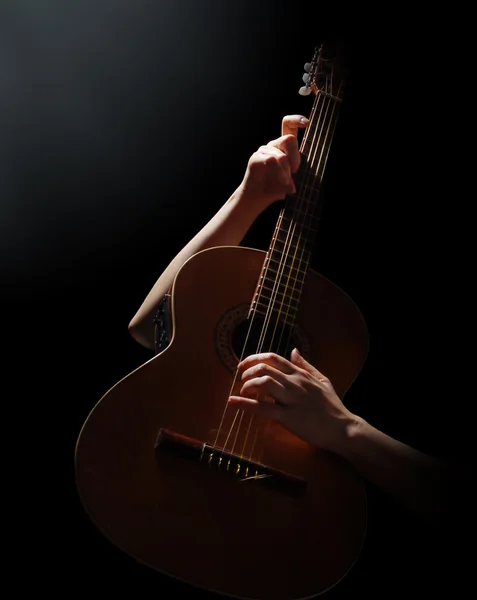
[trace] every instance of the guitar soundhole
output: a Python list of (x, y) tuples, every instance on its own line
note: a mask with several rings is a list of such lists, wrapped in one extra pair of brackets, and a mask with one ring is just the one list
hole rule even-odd
[(297, 347), (305, 358), (309, 357), (309, 346), (308, 341), (297, 325), (291, 327), (277, 321), (269, 322), (262, 316), (257, 314), (248, 319), (249, 304), (243, 304), (233, 308), (225, 313), (217, 325), (215, 336), (217, 351), (222, 362), (229, 370), (234, 371), (239, 361), (246, 356), (257, 353), (274, 352), (289, 359), (292, 348)]

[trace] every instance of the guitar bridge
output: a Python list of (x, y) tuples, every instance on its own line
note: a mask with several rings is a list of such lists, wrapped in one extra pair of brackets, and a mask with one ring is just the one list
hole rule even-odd
[(302, 496), (306, 489), (306, 480), (247, 458), (234, 454), (223, 449), (177, 433), (167, 429), (160, 429), (158, 435), (155, 446), (156, 456), (159, 460), (160, 453), (164, 452), (175, 457), (195, 461), (205, 467), (215, 470), (218, 474), (236, 477), (238, 482), (245, 483), (258, 483), (274, 490), (296, 498)]

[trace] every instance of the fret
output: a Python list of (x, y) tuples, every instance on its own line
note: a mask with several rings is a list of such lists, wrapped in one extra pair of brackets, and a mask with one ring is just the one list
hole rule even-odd
[(295, 175), (295, 181), (300, 184), (306, 182), (316, 182), (318, 179), (318, 175), (319, 175), (317, 167), (314, 163), (315, 161), (306, 155), (304, 155), (302, 150), (302, 161), (301, 165), (299, 169)]
[[(297, 227), (292, 230), (285, 224), (285, 228), (280, 227), (278, 230), (278, 238), (286, 245), (285, 250), (288, 254), (288, 248), (296, 249), (297, 247), (311, 246), (314, 242), (317, 230), (317, 226), (312, 227), (312, 226)], [(311, 250), (311, 247), (308, 249)]]
[[(270, 248), (264, 261), (265, 262), (270, 262), (281, 266), (276, 268), (291, 268), (300, 269), (301, 266), (308, 262), (311, 256), (311, 247), (309, 250), (305, 248), (305, 244), (301, 244), (297, 246), (290, 247), (289, 243), (285, 243), (278, 240), (274, 248)], [(279, 244), (287, 247), (279, 249)], [(311, 246), (311, 243), (307, 244)]]
[(253, 307), (258, 306), (262, 309), (267, 311), (276, 310), (295, 315), (298, 311), (299, 306), (299, 302), (295, 297), (292, 304), (286, 301), (291, 299), (289, 298), (285, 298), (281, 301), (275, 302), (272, 307), (267, 298), (262, 298), (260, 297), (253, 301), (251, 305), (253, 309)]
[[(326, 159), (330, 149), (334, 129), (336, 125), (338, 114), (338, 110), (333, 110), (327, 116), (327, 122), (321, 129), (319, 133), (309, 128), (305, 139), (304, 140), (301, 153), (305, 158), (307, 164), (311, 164), (315, 172), (319, 171), (323, 174), (326, 163)], [(311, 153), (312, 144), (315, 146)]]
[[(303, 214), (294, 214), (291, 207), (286, 207), (277, 224), (276, 230), (280, 232), (281, 238), (285, 240), (290, 238), (299, 236), (301, 233), (313, 228), (313, 222), (311, 215)], [(286, 237), (282, 237), (284, 233)]]
[[(295, 296), (299, 297), (299, 293), (303, 287), (304, 283), (304, 280), (297, 285), (293, 287), (288, 286), (282, 283), (280, 284), (274, 281), (270, 281), (266, 280), (257, 288), (257, 292), (261, 293), (265, 297), (270, 298), (272, 294), (277, 297), (281, 298), (283, 296), (290, 298), (292, 298)], [(295, 295), (295, 291), (297, 292)]]
[(318, 175), (317, 169), (315, 164), (315, 159), (311, 158), (307, 155), (304, 155), (302, 149), (302, 161), (300, 166), (294, 178), (299, 181), (303, 179), (310, 181), (316, 180)]
[(300, 245), (295, 245), (291, 246), (289, 242), (285, 243), (278, 241), (268, 252), (264, 262), (269, 262), (278, 263), (277, 268), (285, 269), (286, 268), (305, 269), (311, 257), (312, 244), (311, 240), (306, 242), (300, 241)]
[(280, 227), (281, 226), (285, 225), (290, 232), (298, 231), (302, 228), (306, 229), (310, 229), (314, 228), (318, 219), (319, 218), (314, 209), (316, 205), (313, 205), (313, 210), (302, 211), (300, 206), (295, 207), (289, 203), (285, 208), (281, 217)]
[[(284, 251), (289, 253), (289, 248), (296, 249), (297, 247), (304, 248), (308, 251), (310, 251), (311, 247), (314, 242), (317, 230), (317, 226), (295, 227), (291, 229), (286, 223), (283, 228), (278, 228), (277, 235), (278, 240), (285, 245)], [(308, 248), (304, 247), (308, 246)]]
[(255, 305), (251, 310), (251, 314), (256, 313), (268, 319), (269, 322), (278, 321), (282, 324), (288, 326), (293, 327), (295, 323), (296, 314), (288, 314), (284, 311), (281, 311), (274, 309), (270, 311), (268, 307), (264, 307)]
[(304, 236), (311, 234), (314, 236), (316, 233), (316, 227), (313, 223), (307, 224), (303, 223), (297, 224), (295, 221), (292, 226), (292, 222), (291, 217), (283, 216), (280, 224), (278, 228), (281, 233), (287, 234), (293, 237)]
[[(289, 289), (290, 287), (290, 283), (292, 283), (295, 289), (297, 285), (303, 285), (305, 280), (306, 273), (303, 271), (297, 272), (300, 277), (296, 277), (287, 272), (279, 274), (281, 281), (277, 282), (276, 280), (276, 276), (279, 272), (269, 268), (267, 274), (263, 274), (260, 276), (259, 285), (264, 285), (264, 281), (267, 282), (267, 286), (272, 285), (272, 289), (278, 289), (282, 288)], [(268, 273), (270, 273), (274, 276), (270, 277), (269, 278)]]
[(329, 149), (328, 147), (324, 147), (321, 152), (317, 156), (313, 157), (307, 157), (310, 167), (310, 171), (312, 170), (314, 174), (312, 177), (319, 183), (320, 183), (323, 177), (326, 165)]
[(295, 258), (296, 261), (299, 258), (302, 262), (306, 257), (306, 261), (310, 258), (313, 244), (314, 241), (303, 235), (300, 240), (296, 239), (292, 236), (288, 236), (287, 240), (280, 230), (278, 232), (279, 236), (273, 235), (267, 256), (271, 254), (275, 256), (278, 255), (280, 262), (284, 256)]
[(282, 260), (281, 261), (271, 258), (266, 258), (264, 262), (265, 263), (264, 276), (268, 279), (268, 274), (271, 273), (275, 276), (279, 274), (284, 279), (293, 279), (293, 281), (303, 281), (306, 274), (307, 262), (295, 261), (299, 264), (295, 266), (288, 264)]
[(296, 251), (311, 253), (315, 240), (317, 231), (317, 227), (296, 228), (292, 233), (285, 225), (286, 229), (279, 228), (276, 233), (277, 241), (283, 245), (282, 251), (287, 255), (296, 255)]
[(310, 185), (305, 183), (303, 184), (296, 182), (296, 186), (299, 190), (299, 191), (294, 202), (294, 212), (301, 214), (305, 216), (314, 214), (309, 210), (316, 205), (316, 198), (305, 197), (305, 195), (303, 195), (303, 191), (313, 190), (313, 194), (318, 191), (318, 187)]
[[(306, 202), (312, 205), (315, 205), (316, 201), (314, 200), (303, 199), (301, 196), (304, 192), (311, 192), (315, 194), (319, 192), (319, 185), (314, 183), (296, 181), (295, 183), (300, 195), (299, 200), (302, 202)], [(322, 177), (314, 176), (318, 179)]]
[(304, 165), (306, 165), (305, 172), (309, 172), (312, 171), (316, 173), (319, 168), (325, 163), (324, 158), (328, 153), (331, 147), (331, 143), (329, 141), (321, 139), (318, 143), (318, 147), (315, 147), (313, 151), (311, 151), (311, 143), (309, 140), (311, 136), (304, 142), (301, 153), (305, 160)]
[(254, 298), (254, 301), (259, 300), (269, 306), (272, 301), (276, 304), (279, 305), (286, 302), (288, 304), (293, 308), (298, 309), (300, 297), (300, 293), (302, 288), (296, 290), (297, 294), (294, 295), (279, 291), (279, 290), (266, 287), (261, 287), (257, 292)]
[(314, 136), (309, 131), (307, 138), (304, 142), (302, 152), (306, 159), (306, 165), (313, 165), (313, 167), (321, 163), (324, 155), (329, 151), (331, 144), (330, 135), (325, 131), (334, 128), (336, 119), (331, 118), (329, 125), (330, 127), (321, 132), (318, 138), (318, 143), (315, 139), (315, 147), (312, 154), (310, 151)]

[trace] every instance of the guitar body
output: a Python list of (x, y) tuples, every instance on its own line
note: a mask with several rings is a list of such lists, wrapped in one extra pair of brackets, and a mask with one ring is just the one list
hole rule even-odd
[[(243, 320), (257, 284), (264, 257), (263, 251), (239, 247), (219, 247), (199, 252), (185, 263), (175, 278), (171, 296), (172, 340), (167, 348), (118, 382), (100, 399), (87, 418), (78, 438), (75, 459), (77, 484), (81, 500), (92, 521), (110, 542), (144, 565), (197, 587), (238, 598), (269, 600), (292, 600), (315, 596), (335, 585), (346, 575), (360, 553), (366, 530), (366, 499), (364, 482), (348, 463), (327, 452), (314, 449), (277, 424), (268, 423), (257, 460), (279, 473), (290, 474), (306, 486), (300, 490), (262, 486), (264, 480), (230, 475), (184, 453), (162, 451), (158, 440), (160, 431), (172, 431), (185, 438), (213, 445), (222, 421), (227, 431), (235, 414), (222, 416), (234, 383), (234, 367), (239, 361), (233, 350), (233, 338)], [(368, 332), (358, 308), (341, 289), (314, 271), (309, 271), (302, 298), (296, 328), (303, 355), (328, 376), (341, 399), (357, 376), (367, 356)], [(250, 428), (243, 426), (236, 448), (242, 448)]]

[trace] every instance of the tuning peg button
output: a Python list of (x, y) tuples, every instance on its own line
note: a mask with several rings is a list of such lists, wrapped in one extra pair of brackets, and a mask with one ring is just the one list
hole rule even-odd
[(310, 71), (311, 67), (311, 63), (307, 62), (304, 66), (304, 70), (308, 73)]
[(311, 88), (306, 86), (302, 86), (299, 90), (299, 94), (303, 96), (306, 96), (310, 94), (312, 90), (311, 89)]

